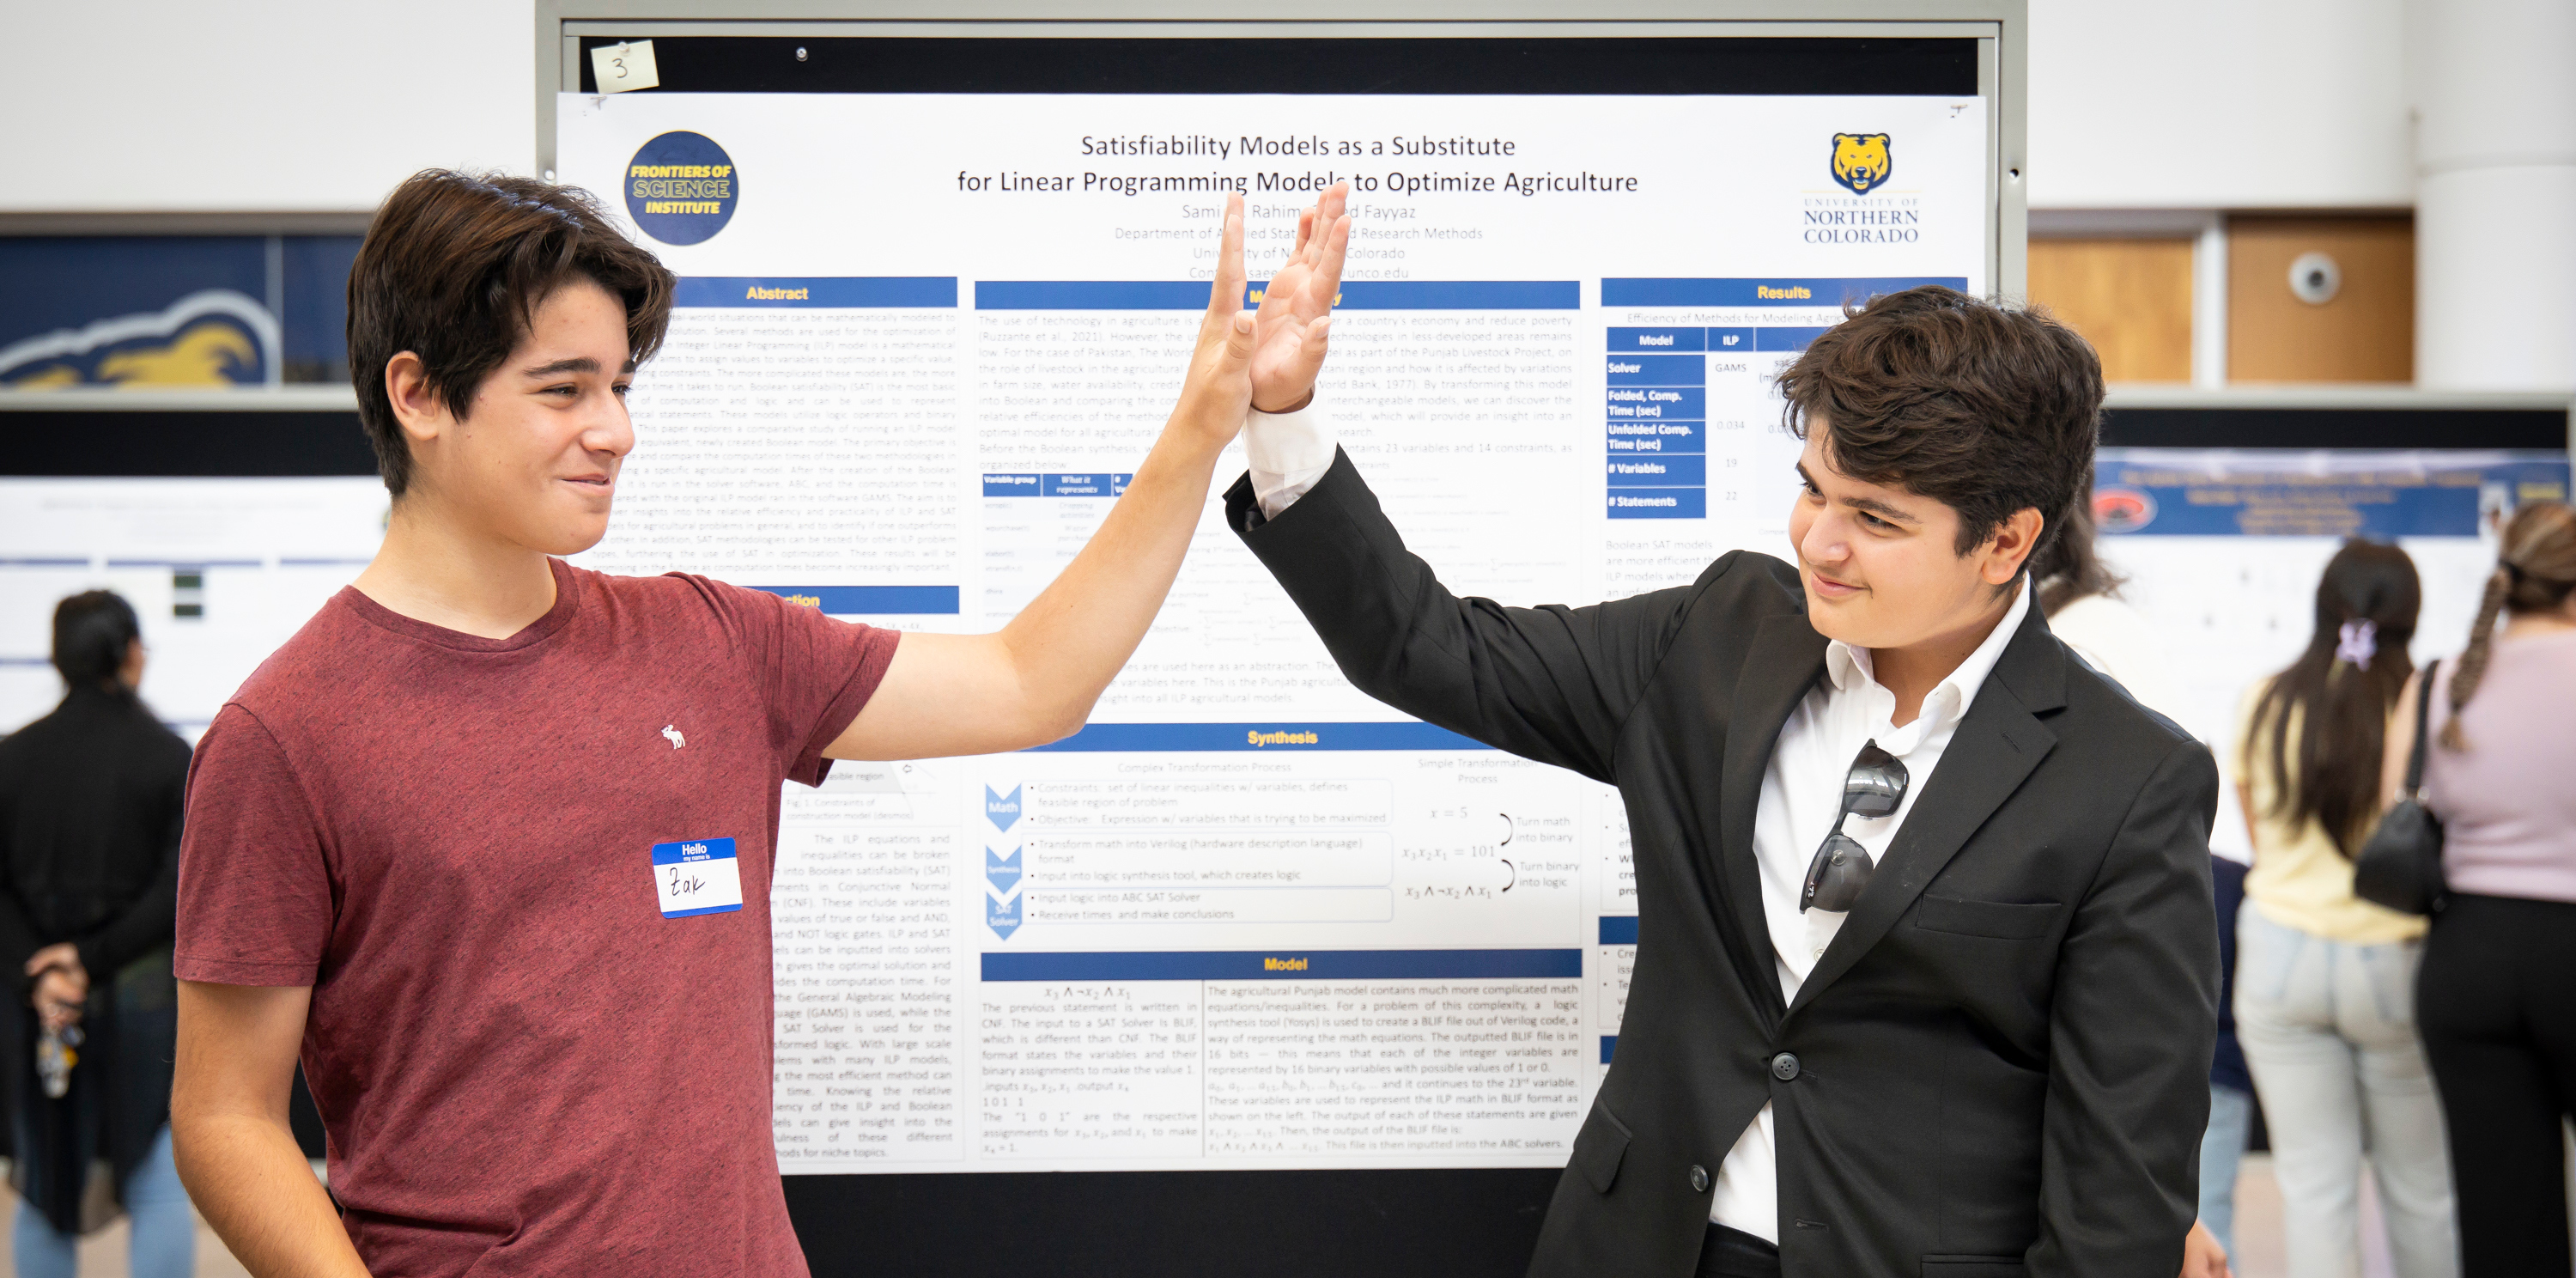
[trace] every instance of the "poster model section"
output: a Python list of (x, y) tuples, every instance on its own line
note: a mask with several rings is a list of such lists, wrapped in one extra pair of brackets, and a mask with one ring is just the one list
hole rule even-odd
[[(1245, 196), (1252, 293), (1293, 243), (1298, 212), (1334, 181), (1353, 182), (1351, 254), (1319, 403), (1414, 547), (1462, 594), (1577, 604), (1690, 581), (1727, 548), (1784, 550), (1796, 452), (1767, 379), (1858, 297), (1924, 282), (1988, 289), (1988, 125), (1978, 98), (805, 95), (667, 93), (560, 99), (559, 176), (597, 191), (683, 278), (670, 341), (633, 390), (639, 435), (609, 539), (580, 561), (610, 571), (696, 570), (873, 624), (928, 630), (997, 628), (1045, 587), (1103, 518), (1169, 413), (1213, 276), (1225, 196)], [(838, 767), (819, 791), (789, 786), (772, 904), (778, 981), (775, 1133), (787, 1172), (1560, 1165), (1616, 1041), (1636, 911), (1616, 793), (1405, 718), (1352, 690), (1280, 589), (1223, 528), (1216, 494), (1160, 622), (1077, 736), (1005, 757)]]

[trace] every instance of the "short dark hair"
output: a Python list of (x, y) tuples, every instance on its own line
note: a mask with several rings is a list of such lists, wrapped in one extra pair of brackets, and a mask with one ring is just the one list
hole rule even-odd
[(64, 598), (57, 604), (52, 621), (52, 662), (71, 688), (96, 687), (111, 683), (122, 668), (133, 642), (140, 637), (138, 617), (129, 603), (116, 593), (105, 590), (91, 590)]
[(2024, 566), (2041, 559), (2070, 505), (2089, 488), (2104, 391), (2099, 359), (2085, 339), (2039, 310), (2001, 306), (1941, 286), (1928, 285), (1876, 297), (1845, 309), (1846, 321), (1820, 335), (1779, 378), (1788, 428), (1803, 441), (1821, 413), (1836, 470), (1861, 481), (1893, 485), (1945, 503), (1961, 516), (1956, 549), (1962, 557), (1987, 541), (2006, 520), (2025, 507), (2041, 511), (2046, 527)]
[(619, 234), (593, 197), (583, 190), (498, 174), (472, 175), (432, 168), (405, 180), (376, 213), (350, 273), (347, 342), (360, 415), (388, 490), (398, 498), (409, 487), (413, 459), (389, 400), (385, 371), (392, 356), (410, 350), (422, 360), (432, 394), (458, 419), (465, 419), (476, 391), (532, 325), (536, 309), (557, 287), (584, 276), (621, 298), (626, 311), (630, 358), (640, 363), (657, 351), (667, 328), (675, 278), (652, 254)]

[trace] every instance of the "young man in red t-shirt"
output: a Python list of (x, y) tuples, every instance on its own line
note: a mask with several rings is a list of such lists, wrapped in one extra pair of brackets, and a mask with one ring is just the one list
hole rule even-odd
[[(186, 1187), (234, 1253), (259, 1274), (804, 1274), (771, 1146), (771, 877), (782, 778), (817, 784), (833, 760), (980, 754), (1034, 746), (1074, 731), (1153, 620), (1199, 521), (1217, 458), (1255, 404), (1288, 409), (1319, 367), (1349, 222), (1335, 217), (1276, 275), (1258, 316), (1242, 313), (1241, 200), (1229, 200), (1219, 271), (1177, 409), (1098, 533), (1047, 591), (995, 635), (906, 635), (838, 622), (770, 595), (686, 575), (620, 579), (562, 563), (604, 535), (621, 460), (637, 443), (622, 396), (665, 332), (673, 277), (578, 192), (525, 180), (427, 172), (404, 183), (378, 214), (351, 274), (350, 346), (361, 411), (395, 504), (380, 554), (226, 703), (195, 756), (180, 882), (178, 1061), (171, 1120)], [(309, 1173), (285, 1118), (298, 1054), (331, 1137), (331, 1195)]]

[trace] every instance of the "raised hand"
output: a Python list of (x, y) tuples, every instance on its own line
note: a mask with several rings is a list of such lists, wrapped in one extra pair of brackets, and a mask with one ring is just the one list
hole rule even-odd
[(1220, 251), (1210, 301), (1171, 424), (1193, 428), (1222, 448), (1242, 426), (1252, 391), (1247, 371), (1258, 338), (1253, 315), (1242, 308), (1247, 280), (1243, 257), (1243, 197), (1228, 196)]
[(1285, 263), (1274, 273), (1254, 321), (1251, 373), (1253, 407), (1266, 411), (1287, 411), (1303, 405), (1309, 398), (1326, 354), (1331, 308), (1338, 296), (1352, 224), (1347, 212), (1348, 184), (1337, 184), (1323, 193), (1315, 206), (1300, 215), (1296, 243)]

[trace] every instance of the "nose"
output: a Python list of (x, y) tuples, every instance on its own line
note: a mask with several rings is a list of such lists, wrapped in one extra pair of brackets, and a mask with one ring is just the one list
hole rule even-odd
[(632, 451), (635, 441), (631, 418), (625, 399), (613, 392), (604, 392), (584, 426), (581, 445), (592, 453), (606, 453), (612, 457), (621, 458)]
[(1799, 543), (1799, 551), (1811, 564), (1830, 565), (1843, 562), (1849, 555), (1847, 531), (1842, 518), (1835, 512), (1827, 511), (1818, 515), (1809, 525)]

